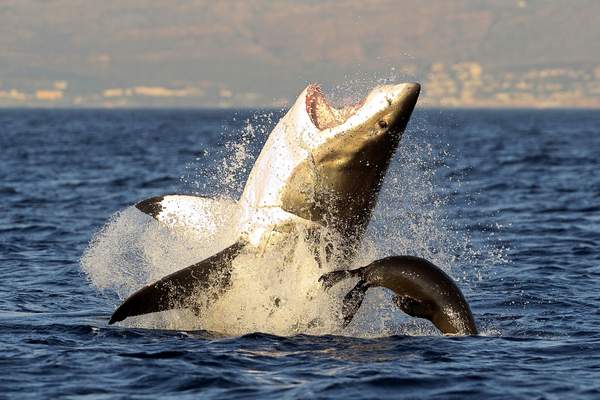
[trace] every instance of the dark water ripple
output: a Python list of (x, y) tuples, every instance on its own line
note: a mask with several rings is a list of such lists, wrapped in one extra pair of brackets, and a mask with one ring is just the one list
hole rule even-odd
[(115, 304), (115, 297), (96, 293), (81, 274), (77, 262), (92, 234), (115, 211), (153, 194), (177, 192), (192, 160), (210, 170), (211, 160), (253, 113), (222, 111), (43, 111), (0, 111), (0, 273), (0, 398), (317, 398), (562, 399), (600, 398), (600, 164), (600, 112), (591, 111), (418, 111), (404, 141), (431, 144), (435, 152), (447, 147), (452, 156), (435, 158), (422, 168), (437, 168), (437, 190), (450, 198), (447, 211), (460, 232), (468, 232), (472, 239), (471, 247), (492, 246), (506, 249), (509, 262), (494, 266), (484, 259), (470, 260), (456, 270), (485, 336), (464, 338), (395, 336), (371, 339), (330, 336), (281, 337), (259, 333), (230, 338), (211, 332), (179, 332), (107, 327), (106, 321)]

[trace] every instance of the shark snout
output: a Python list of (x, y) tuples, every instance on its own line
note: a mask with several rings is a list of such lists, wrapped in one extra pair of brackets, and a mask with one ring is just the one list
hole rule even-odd
[(382, 86), (379, 90), (383, 92), (384, 98), (386, 103), (384, 109), (380, 115), (379, 126), (384, 131), (381, 133), (386, 133), (394, 135), (401, 135), (404, 130), (418, 99), (421, 87), (419, 83), (402, 83), (404, 84)]
[(421, 84), (412, 82), (414, 83), (405, 83), (391, 86), (387, 98), (388, 102), (396, 109), (402, 110), (410, 114), (415, 106), (420, 93)]

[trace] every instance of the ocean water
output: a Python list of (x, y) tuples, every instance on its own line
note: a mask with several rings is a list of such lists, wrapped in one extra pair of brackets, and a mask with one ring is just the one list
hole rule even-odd
[[(371, 292), (357, 324), (345, 330), (330, 326), (316, 330), (281, 319), (242, 326), (237, 332), (231, 314), (221, 314), (230, 323), (218, 331), (200, 321), (171, 320), (163, 329), (151, 319), (109, 327), (106, 322), (121, 299), (158, 271), (151, 269), (194, 244), (179, 249), (175, 240), (153, 232), (152, 221), (132, 221), (128, 207), (143, 198), (166, 193), (199, 193), (235, 198), (270, 128), (282, 114), (278, 111), (130, 110), (0, 110), (0, 349), (0, 398), (305, 398), (532, 399), (600, 399), (600, 111), (550, 110), (415, 110), (385, 183), (364, 248), (367, 255), (414, 254), (430, 257), (454, 277), (470, 303), (482, 335), (471, 337), (441, 337), (428, 323), (407, 318), (391, 308), (386, 292)], [(126, 260), (123, 249), (138, 246), (147, 258)], [(91, 239), (103, 228), (113, 230), (90, 245)], [(149, 257), (147, 251), (154, 248), (161, 250)]]

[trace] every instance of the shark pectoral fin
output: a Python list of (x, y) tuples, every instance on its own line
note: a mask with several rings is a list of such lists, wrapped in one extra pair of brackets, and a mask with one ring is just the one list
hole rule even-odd
[(171, 225), (194, 225), (216, 215), (218, 217), (227, 218), (233, 214), (237, 209), (237, 203), (233, 201), (219, 198), (218, 199), (196, 195), (169, 194), (165, 195), (152, 197), (139, 202), (134, 206), (140, 211), (152, 217), (158, 221)]
[(191, 298), (202, 290), (214, 289), (216, 295), (230, 284), (231, 264), (233, 259), (238, 256), (247, 243), (241, 240), (218, 253), (200, 262), (175, 272), (154, 283), (142, 288), (127, 298), (115, 311), (109, 320), (109, 324), (121, 321), (129, 317), (177, 308), (194, 307), (190, 302)]

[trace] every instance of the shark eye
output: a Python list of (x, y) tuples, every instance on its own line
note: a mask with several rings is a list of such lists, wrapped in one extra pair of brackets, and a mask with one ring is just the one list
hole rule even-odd
[(378, 123), (378, 124), (380, 128), (384, 129), (388, 127), (388, 123), (384, 120), (380, 120)]

